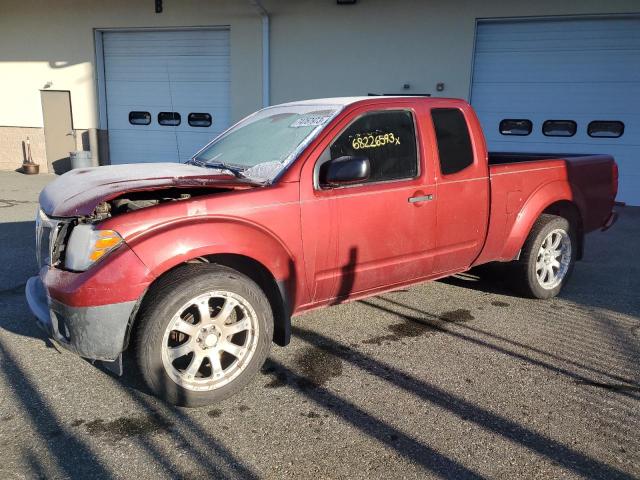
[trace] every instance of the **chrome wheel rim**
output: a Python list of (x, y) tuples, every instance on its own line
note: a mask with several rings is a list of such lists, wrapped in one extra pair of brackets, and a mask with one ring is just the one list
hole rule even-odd
[(572, 252), (571, 241), (567, 232), (562, 229), (555, 229), (549, 233), (542, 243), (539, 250), (536, 261), (536, 275), (539, 285), (543, 288), (548, 290), (555, 288), (562, 282), (568, 271), (570, 265)]
[(187, 389), (195, 391), (207, 391), (217, 389), (231, 382), (246, 369), (257, 348), (259, 331), (257, 316), (254, 309), (246, 299), (239, 295), (228, 291), (213, 291), (198, 296), (183, 305), (173, 317), (166, 328), (162, 343), (162, 359), (165, 372), (177, 384)]

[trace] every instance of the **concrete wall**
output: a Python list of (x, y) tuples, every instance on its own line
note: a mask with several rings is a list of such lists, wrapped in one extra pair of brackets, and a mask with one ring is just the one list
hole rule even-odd
[[(265, 0), (264, 4), (272, 13), (271, 56), (271, 102), (276, 103), (301, 98), (363, 94), (370, 92), (437, 93), (434, 86), (440, 81), (446, 85), (441, 95), (468, 98), (476, 18), (526, 16), (625, 13), (640, 11), (638, 0), (592, 0), (519, 2), (458, 0), (445, 2), (432, 0), (359, 0), (356, 5), (338, 6), (334, 0)], [(261, 22), (255, 8), (246, 0), (164, 0), (164, 13), (155, 14), (153, 1), (45, 0), (3, 0), (0, 9), (0, 130), (6, 131), (0, 139), (0, 165), (19, 165), (23, 130), (2, 127), (43, 127), (39, 89), (71, 90), (74, 129), (99, 128), (95, 57), (94, 29), (230, 25), (231, 36), (231, 97), (232, 119), (238, 119), (261, 106)], [(401, 89), (406, 82), (410, 90)]]

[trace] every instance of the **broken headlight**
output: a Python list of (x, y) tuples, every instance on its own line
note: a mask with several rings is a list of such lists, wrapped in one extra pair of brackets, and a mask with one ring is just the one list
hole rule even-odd
[(85, 224), (79, 224), (73, 228), (66, 248), (64, 263), (66, 269), (77, 271), (85, 271), (92, 265), (119, 246), (123, 241), (119, 234), (112, 230), (96, 230), (91, 225)]

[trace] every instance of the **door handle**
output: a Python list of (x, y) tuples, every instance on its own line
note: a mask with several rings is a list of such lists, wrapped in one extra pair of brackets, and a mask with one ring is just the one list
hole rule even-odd
[(416, 196), (408, 198), (408, 202), (411, 203), (416, 203), (433, 200), (433, 196), (432, 194), (428, 194), (426, 195)]

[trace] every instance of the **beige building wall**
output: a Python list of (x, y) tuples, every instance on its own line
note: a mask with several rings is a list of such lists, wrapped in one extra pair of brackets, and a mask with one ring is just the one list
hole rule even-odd
[[(640, 12), (639, 0), (539, 0), (532, 2), (453, 0), (446, 2), (431, 0), (360, 0), (354, 5), (339, 6), (334, 0), (264, 0), (264, 4), (271, 13), (271, 103), (311, 97), (357, 95), (373, 92), (394, 93), (425, 93), (467, 98), (470, 90), (475, 24), (477, 18), (594, 14), (618, 14)], [(21, 144), (29, 127), (35, 152), (43, 152), (42, 117), (40, 89), (71, 90), (74, 129), (100, 128), (99, 120), (94, 29), (199, 26), (229, 26), (231, 38), (231, 99), (232, 119), (236, 120), (261, 106), (261, 18), (249, 0), (164, 0), (164, 13), (155, 14), (153, 1), (3, 0), (0, 4), (0, 136), (0, 168), (16, 168), (23, 162)], [(444, 83), (444, 92), (436, 92), (436, 83)]]
[[(0, 5), (0, 132), (0, 168), (18, 168), (23, 162), (21, 142), (26, 139), (26, 130), (17, 127), (31, 127), (33, 148), (39, 152), (44, 152), (44, 138), (40, 89), (70, 90), (75, 129), (100, 128), (97, 94), (94, 29), (123, 28), (214, 26), (229, 26), (231, 38), (231, 98), (232, 118), (239, 119), (262, 105), (261, 88), (262, 81), (261, 58), (261, 19), (255, 8), (248, 1), (226, 0), (205, 1), (189, 0), (164, 0), (164, 12), (156, 15), (153, 1), (112, 0), (108, 1), (57, 0), (53, 2), (42, 0), (1, 0)], [(45, 172), (47, 167), (45, 158), (33, 156)]]
[[(523, 2), (499, 0), (360, 0), (354, 5), (337, 5), (335, 1), (303, 0), (292, 1), (281, 0), (268, 2), (273, 12), (272, 53), (272, 99), (274, 103), (313, 96), (359, 95), (370, 93), (429, 93), (440, 96), (469, 98), (476, 19), (485, 18), (640, 13), (640, 0), (539, 0)], [(438, 82), (446, 84), (443, 92), (435, 91)], [(410, 90), (402, 90), (405, 83), (410, 85)]]
[(230, 26), (231, 40), (232, 113), (235, 119), (250, 112), (261, 104), (261, 19), (249, 2), (233, 0), (200, 1), (194, 0), (164, 0), (164, 13), (154, 14), (154, 2), (118, 0), (103, 1), (59, 0), (55, 2), (32, 0), (3, 0), (0, 4), (0, 101), (0, 126), (19, 126), (42, 127), (42, 120), (39, 90), (49, 84), (50, 89), (71, 91), (74, 127), (79, 129), (98, 128), (98, 121), (94, 30), (110, 28), (134, 28), (190, 26)]

